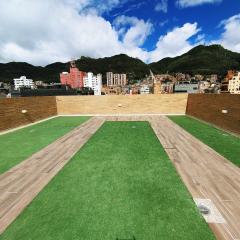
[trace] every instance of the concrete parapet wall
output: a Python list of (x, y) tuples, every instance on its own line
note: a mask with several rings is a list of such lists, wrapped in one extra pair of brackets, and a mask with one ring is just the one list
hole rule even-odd
[(167, 94), (165, 95), (133, 95), (125, 96), (127, 95), (95, 96), (59, 96), (56, 98), (58, 114), (61, 115), (67, 115), (76, 114), (85, 115), (83, 114), (92, 115), (100, 115), (135, 114), (185, 114), (187, 102), (187, 94)]

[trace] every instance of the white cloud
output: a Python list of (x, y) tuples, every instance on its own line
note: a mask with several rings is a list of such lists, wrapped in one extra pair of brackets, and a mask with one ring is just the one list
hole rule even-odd
[[(148, 21), (146, 22), (135, 17), (130, 17), (122, 15), (116, 18), (113, 24), (114, 24), (117, 29), (119, 29), (120, 34), (123, 35), (124, 33), (123, 41), (123, 45), (126, 47), (140, 47), (145, 42), (147, 38), (151, 33), (153, 29), (153, 25)], [(126, 28), (127, 25), (130, 25), (130, 28)]]
[(161, 11), (165, 13), (167, 13), (168, 9), (168, 0), (160, 0), (155, 7), (155, 11), (160, 12)]
[(223, 34), (221, 35), (219, 40), (212, 42), (220, 44), (226, 48), (236, 52), (240, 52), (240, 33), (239, 35), (240, 29), (240, 14), (233, 16), (228, 19), (221, 22), (220, 26), (223, 26), (224, 30)]
[(200, 30), (197, 25), (197, 23), (187, 23), (180, 27), (174, 28), (173, 30), (169, 32), (165, 35), (160, 37), (157, 44), (156, 49), (150, 53), (150, 58), (148, 59), (152, 62), (153, 61), (157, 61), (163, 58), (168, 57), (172, 57), (180, 55), (188, 51), (196, 45), (199, 43), (192, 45), (189, 41), (190, 38), (198, 33)]
[(200, 5), (209, 3), (207, 4), (210, 4), (219, 3), (223, 1), (221, 0), (177, 0), (176, 4), (178, 4), (176, 5), (182, 8), (197, 6)]
[[(37, 65), (43, 65), (57, 61), (68, 61), (73, 57), (77, 58), (81, 56), (98, 57), (103, 57), (110, 56), (121, 53), (125, 53), (132, 57), (136, 57), (146, 62), (157, 61), (165, 57), (172, 57), (184, 53), (196, 45), (190, 43), (189, 38), (196, 35), (200, 30), (196, 23), (187, 23), (182, 26), (176, 27), (170, 31), (165, 35), (161, 35), (154, 50), (149, 52), (143, 48), (145, 42), (154, 29), (152, 23), (135, 17), (121, 16), (117, 17), (112, 24), (102, 17), (101, 13), (109, 9), (119, 6), (124, 1), (116, 0), (106, 0), (102, 6), (99, 1), (93, 0), (9, 0), (0, 2), (0, 58), (2, 62), (15, 61), (25, 61)], [(229, 34), (225, 34), (222, 39), (227, 39)], [(223, 26), (230, 26), (230, 20)]]
[[(6, 1), (0, 1), (0, 9), (3, 9), (0, 13), (0, 55), (4, 61), (27, 61), (36, 64), (43, 65), (55, 61), (67, 61), (72, 57), (78, 57), (82, 55), (97, 57), (110, 56), (124, 51), (123, 45), (118, 39), (118, 34), (113, 28), (110, 22), (98, 15), (96, 11), (92, 11), (91, 5), (89, 4), (90, 0), (43, 0), (39, 1), (27, 0), (10, 0)], [(108, 6), (113, 6), (118, 1), (112, 1), (108, 0)]]
[(198, 42), (200, 44), (205, 44), (206, 42), (205, 43), (206, 35), (204, 34), (198, 34), (196, 37), (196, 42)]

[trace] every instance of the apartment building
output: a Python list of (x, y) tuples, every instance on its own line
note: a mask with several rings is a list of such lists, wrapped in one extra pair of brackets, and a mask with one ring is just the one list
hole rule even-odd
[(140, 89), (140, 93), (141, 95), (150, 94), (150, 89), (149, 85), (142, 85)]
[(232, 78), (230, 81), (229, 79), (228, 90), (231, 94), (240, 94), (240, 72), (236, 72)]
[(26, 76), (22, 76), (19, 78), (15, 78), (14, 81), (14, 88), (15, 90), (19, 90), (19, 89), (24, 87), (28, 88), (32, 88), (33, 89), (35, 85), (32, 79), (27, 79)]
[(195, 76), (194, 74), (194, 79), (197, 81), (203, 81), (204, 80), (204, 76), (200, 74), (196, 74)]
[(125, 74), (118, 74), (120, 73), (115, 74), (111, 72), (107, 72), (106, 74), (107, 78), (107, 86), (125, 86), (127, 83), (127, 75)]
[(214, 83), (218, 81), (218, 75), (216, 74), (212, 74), (210, 77), (210, 82), (213, 83)]
[(174, 93), (198, 93), (199, 89), (199, 83), (194, 83), (190, 81), (182, 81), (184, 82), (179, 82), (175, 83), (174, 88)]
[(83, 78), (83, 83), (84, 87), (87, 87), (93, 89), (94, 93), (94, 95), (101, 95), (102, 87), (102, 75), (100, 74), (95, 75), (91, 72), (88, 72)]
[(205, 91), (209, 89), (211, 87), (211, 83), (208, 81), (199, 81), (199, 93), (205, 93)]
[(86, 74), (85, 72), (79, 70), (76, 66), (75, 61), (72, 61), (70, 67), (70, 72), (62, 72), (60, 75), (60, 80), (63, 85), (70, 85), (72, 89), (82, 88), (83, 86), (83, 79)]

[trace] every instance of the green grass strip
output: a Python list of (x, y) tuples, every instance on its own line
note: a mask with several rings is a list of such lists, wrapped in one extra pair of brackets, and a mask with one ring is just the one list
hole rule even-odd
[(40, 194), (6, 231), (1, 238), (5, 240), (20, 239), (48, 240), (59, 239), (70, 240), (74, 239), (87, 240), (107, 240), (128, 239), (145, 240), (169, 240), (173, 239), (182, 240), (212, 240), (214, 236), (206, 223), (200, 215), (193, 201), (149, 124), (145, 122), (106, 122)]
[(240, 138), (239, 138), (224, 131), (216, 128), (210, 125), (197, 120), (187, 116), (170, 116), (169, 118), (177, 124), (183, 128), (197, 138), (223, 156), (238, 166), (240, 166)]
[(0, 151), (1, 155), (0, 160), (0, 174), (8, 170), (22, 161), (29, 157), (36, 152), (40, 150), (79, 125), (89, 119), (89, 117), (58, 117), (53, 119), (52, 119), (24, 128), (2, 135), (0, 135)]

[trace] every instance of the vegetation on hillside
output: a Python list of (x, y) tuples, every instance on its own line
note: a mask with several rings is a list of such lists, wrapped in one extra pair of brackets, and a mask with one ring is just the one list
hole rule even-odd
[(169, 73), (178, 72), (194, 74), (213, 74), (224, 75), (228, 70), (233, 69), (240, 69), (240, 53), (235, 53), (223, 48), (221, 45), (217, 45), (205, 46), (201, 45), (194, 48), (188, 52), (180, 56), (173, 58), (167, 58), (163, 59), (158, 62), (150, 64), (149, 66), (154, 73), (162, 73), (171, 72)]
[[(205, 46), (201, 45), (194, 48), (181, 56), (173, 58), (165, 58), (156, 63), (147, 64), (136, 58), (130, 57), (124, 54), (116, 55), (117, 56), (96, 59), (87, 57), (82, 57), (76, 61), (77, 67), (81, 70), (86, 72), (90, 71), (96, 74), (101, 72), (103, 75), (103, 82), (106, 83), (106, 72), (110, 71), (116, 73), (127, 73), (130, 82), (143, 79), (148, 74), (150, 69), (155, 73), (174, 73), (178, 72), (194, 74), (216, 74), (223, 75), (230, 69), (240, 69), (240, 53), (235, 53), (225, 49), (219, 45)], [(19, 77), (25, 74), (28, 78), (32, 78), (34, 81), (41, 80), (45, 82), (59, 82), (59, 74), (63, 71), (69, 71), (70, 64), (57, 62), (44, 67), (31, 65), (27, 63), (19, 62), (11, 62), (6, 64), (0, 64), (0, 82), (9, 82), (13, 80), (13, 78)]]

